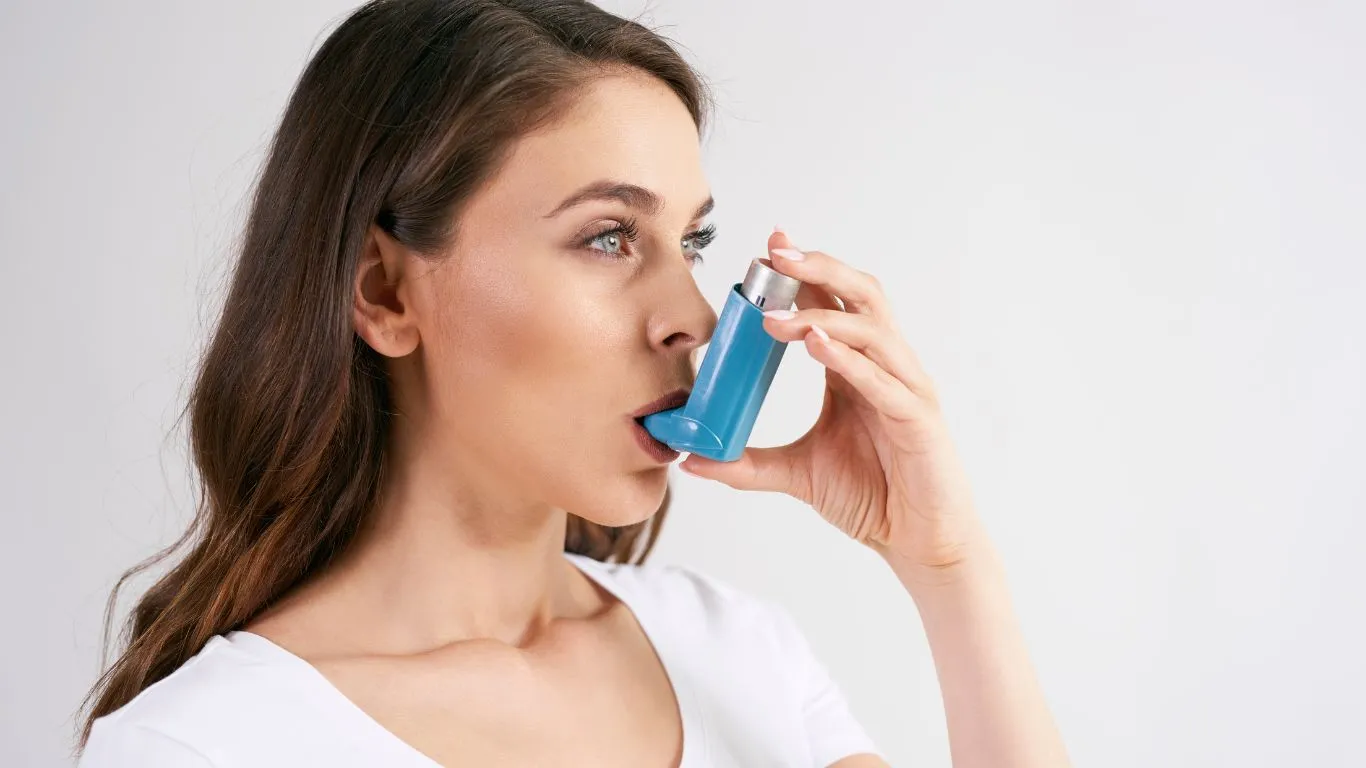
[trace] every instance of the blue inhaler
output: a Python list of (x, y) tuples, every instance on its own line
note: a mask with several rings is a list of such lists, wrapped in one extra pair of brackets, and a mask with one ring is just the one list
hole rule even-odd
[(801, 282), (773, 269), (767, 259), (753, 259), (744, 281), (733, 285), (725, 302), (709, 346), (685, 406), (651, 414), (641, 421), (650, 434), (673, 449), (720, 461), (734, 461), (740, 457), (788, 343), (775, 340), (762, 326), (764, 311), (791, 308)]

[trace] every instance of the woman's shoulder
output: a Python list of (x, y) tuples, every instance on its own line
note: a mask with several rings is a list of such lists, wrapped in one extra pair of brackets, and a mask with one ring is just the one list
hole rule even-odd
[[(210, 765), (205, 755), (226, 734), (250, 732), (273, 717), (272, 711), (289, 705), (290, 679), (278, 662), (250, 647), (247, 634), (235, 632), (211, 637), (199, 651), (166, 676), (148, 686), (121, 707), (95, 720), (80, 765), (87, 766), (124, 765), (110, 756), (130, 754), (153, 756), (166, 755), (166, 765)], [(154, 761), (141, 764), (155, 766), (163, 764)]]
[(604, 563), (573, 555), (582, 568), (614, 591), (651, 627), (660, 631), (651, 639), (664, 642), (663, 648), (707, 708), (723, 712), (747, 712), (769, 724), (766, 731), (750, 720), (751, 738), (761, 729), (785, 744), (796, 738), (809, 750), (799, 762), (827, 766), (850, 754), (880, 754), (791, 613), (781, 603), (738, 587), (726, 580), (688, 566), (648, 561), (638, 565)]
[(178, 716), (223, 702), (234, 689), (240, 689), (260, 662), (246, 654), (238, 645), (222, 635), (215, 635), (209, 639), (201, 649), (169, 674), (148, 686), (117, 710), (100, 719), (110, 722), (119, 721), (128, 725), (159, 725)]
[(566, 553), (626, 602), (637, 612), (648, 612), (672, 625), (693, 628), (699, 635), (723, 642), (732, 637), (742, 637), (754, 641), (781, 642), (795, 627), (788, 611), (775, 601), (740, 587), (725, 579), (688, 565), (650, 560), (640, 564), (608, 563)]

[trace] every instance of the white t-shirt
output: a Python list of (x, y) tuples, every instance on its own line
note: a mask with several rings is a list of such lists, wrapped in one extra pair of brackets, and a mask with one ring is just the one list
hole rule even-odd
[[(660, 657), (677, 695), (683, 723), (682, 768), (745, 766), (827, 766), (850, 754), (880, 754), (849, 710), (842, 695), (785, 609), (684, 567), (651, 563), (640, 565), (608, 564), (565, 552), (573, 564), (630, 608)], [(438, 764), (393, 734), (349, 700), (312, 665), (258, 634), (236, 631), (212, 637), (199, 652), (170, 675), (147, 688), (121, 708), (96, 720), (77, 768), (259, 768), (319, 766), (334, 768), (438, 768)]]

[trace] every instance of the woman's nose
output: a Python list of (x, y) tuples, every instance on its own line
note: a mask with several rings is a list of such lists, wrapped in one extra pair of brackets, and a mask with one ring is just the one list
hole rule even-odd
[(658, 349), (687, 356), (706, 343), (711, 338), (719, 317), (693, 280), (687, 279), (683, 286), (676, 287), (668, 291), (669, 295), (658, 304), (659, 310), (656, 314), (651, 332), (651, 344)]

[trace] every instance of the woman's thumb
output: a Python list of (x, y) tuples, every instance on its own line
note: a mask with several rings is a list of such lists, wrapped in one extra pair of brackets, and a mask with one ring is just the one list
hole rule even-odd
[(703, 478), (715, 480), (738, 490), (782, 492), (800, 498), (794, 483), (796, 477), (792, 452), (784, 447), (746, 448), (736, 461), (722, 462), (691, 454), (677, 466), (685, 472)]

